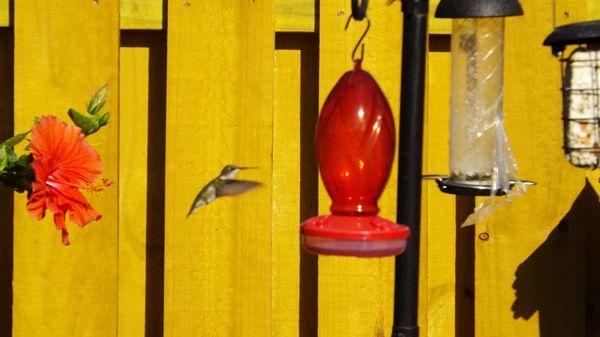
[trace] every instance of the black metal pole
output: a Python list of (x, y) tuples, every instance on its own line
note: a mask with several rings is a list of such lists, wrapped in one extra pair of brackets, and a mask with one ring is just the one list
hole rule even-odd
[(409, 226), (411, 231), (406, 252), (396, 257), (395, 272), (394, 320), (392, 337), (418, 337), (419, 329), (417, 324), (418, 312), (418, 289), (421, 191), (424, 99), (425, 67), (426, 60), (428, 0), (402, 0), (402, 10), (404, 14), (403, 33), (401, 98), (399, 156), (398, 183), (397, 222)]

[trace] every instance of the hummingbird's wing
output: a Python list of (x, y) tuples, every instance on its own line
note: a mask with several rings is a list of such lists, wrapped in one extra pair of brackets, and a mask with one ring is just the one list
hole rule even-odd
[(261, 183), (253, 181), (228, 179), (230, 180), (224, 180), (219, 187), (216, 192), (217, 197), (226, 196), (230, 196), (237, 195), (258, 187), (262, 185)]
[(205, 205), (213, 201), (216, 197), (216, 189), (214, 185), (213, 181), (212, 181), (204, 187), (198, 194), (195, 199), (187, 215), (188, 217), (198, 208), (203, 205)]

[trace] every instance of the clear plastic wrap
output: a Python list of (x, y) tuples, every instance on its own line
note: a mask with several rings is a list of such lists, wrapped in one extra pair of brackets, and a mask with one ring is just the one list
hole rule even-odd
[[(511, 182), (515, 183), (518, 168), (504, 128), (503, 117), (503, 62), (504, 18), (471, 18), (453, 20), (452, 43), (452, 79), (450, 137), (450, 165), (451, 179), (460, 183), (491, 186), (493, 196), (485, 202), (462, 225), (470, 225), (487, 217), (499, 206), (509, 200), (511, 196), (524, 190), (524, 185), (517, 183), (516, 190), (511, 190)], [(508, 195), (502, 200), (497, 200), (499, 192)]]

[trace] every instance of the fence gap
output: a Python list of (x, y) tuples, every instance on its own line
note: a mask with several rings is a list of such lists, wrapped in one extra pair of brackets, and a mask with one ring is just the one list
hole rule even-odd
[[(8, 337), (12, 336), (12, 315), (13, 293), (12, 285), (13, 273), (13, 213), (14, 209), (13, 200), (13, 194), (12, 190), (0, 184), (0, 225), (0, 336)], [(14, 36), (12, 27), (4, 27), (0, 29), (0, 142), (12, 136), (14, 132), (14, 92), (13, 88), (14, 78)]]

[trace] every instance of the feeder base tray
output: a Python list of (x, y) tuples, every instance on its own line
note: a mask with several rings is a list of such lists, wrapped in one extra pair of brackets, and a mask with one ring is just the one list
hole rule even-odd
[[(476, 196), (488, 196), (492, 195), (492, 186), (486, 184), (466, 183), (454, 181), (449, 178), (437, 178), (435, 180), (440, 190), (445, 193), (457, 195)], [(512, 180), (514, 181), (510, 181), (510, 186), (511, 190), (518, 182), (520, 182), (526, 185), (534, 185), (537, 183), (530, 181), (516, 181)], [(496, 190), (494, 194), (497, 195), (504, 195), (507, 193), (502, 190)]]
[(406, 240), (410, 232), (407, 226), (397, 224), (377, 216), (348, 216), (330, 215), (328, 216), (320, 216), (312, 218), (303, 223), (301, 229), (301, 241), (305, 250), (316, 254), (367, 257), (382, 257), (402, 254), (406, 247)]

